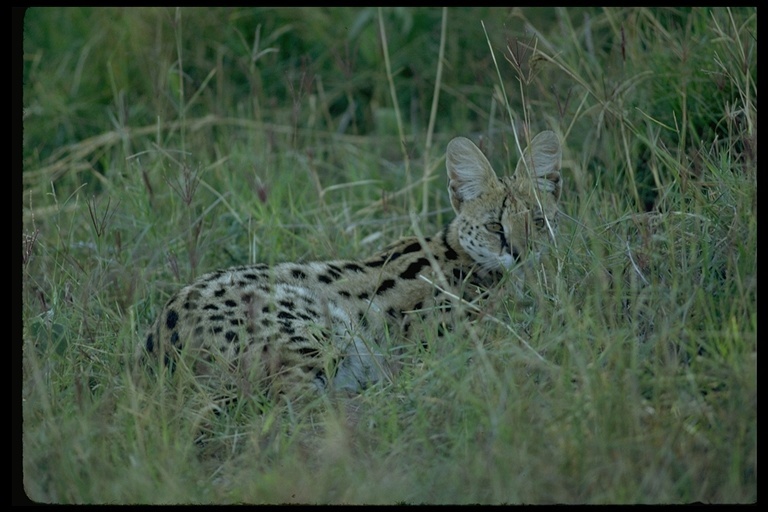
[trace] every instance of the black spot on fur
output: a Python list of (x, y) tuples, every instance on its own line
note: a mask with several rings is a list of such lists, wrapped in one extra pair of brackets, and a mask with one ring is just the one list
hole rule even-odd
[(204, 278), (204, 282), (210, 282), (215, 280), (223, 274), (224, 272), (223, 270), (219, 270), (208, 274), (208, 276)]
[(333, 281), (333, 278), (327, 275), (323, 274), (323, 275), (318, 276), (318, 280), (323, 283), (329, 284), (330, 283)]
[(399, 277), (403, 279), (415, 279), (420, 271), (425, 267), (429, 266), (429, 262), (427, 258), (422, 257), (413, 262), (401, 273)]
[(253, 299), (253, 295), (249, 293), (244, 293), (241, 297), (241, 301), (245, 304), (250, 304)]
[(177, 323), (178, 319), (178, 313), (174, 310), (169, 310), (166, 319), (166, 325), (169, 330), (173, 330), (175, 327)]
[(338, 279), (342, 274), (342, 270), (338, 267), (334, 265), (329, 264), (327, 268), (329, 273), (334, 279)]
[(458, 254), (449, 244), (447, 240), (447, 235), (448, 231), (447, 226), (442, 233), (442, 242), (446, 249), (445, 256), (447, 260), (454, 260), (458, 258)]
[(385, 279), (381, 284), (376, 291), (375, 294), (380, 294), (394, 287), (395, 285), (395, 280), (393, 279)]
[(219, 309), (217, 305), (213, 304), (208, 304), (202, 308), (204, 309), (202, 310), (212, 310), (216, 311)]
[(228, 342), (233, 343), (237, 341), (238, 340), (238, 336), (236, 332), (232, 331), (228, 331), (225, 333), (225, 337)]
[(414, 252), (421, 250), (421, 245), (419, 242), (415, 242), (411, 244), (410, 244), (403, 249), (402, 254), (406, 254)]
[(211, 328), (211, 332), (214, 334), (218, 334), (222, 332), (223, 330), (223, 328), (219, 326), (218, 326)]
[(257, 275), (259, 274), (249, 273), (245, 273), (242, 277), (249, 280), (256, 280), (260, 279), (261, 276)]
[(146, 349), (149, 353), (153, 352), (154, 346), (154, 342), (153, 335), (149, 334), (147, 337), (145, 344)]
[(184, 302), (183, 307), (186, 311), (187, 310), (195, 309), (197, 304), (188, 300)]
[(296, 319), (296, 316), (286, 311), (280, 311), (277, 315), (278, 318), (285, 319)]
[(298, 269), (294, 269), (291, 273), (294, 278), (297, 279), (304, 279), (308, 276), (302, 271)]
[(177, 346), (179, 338), (179, 336), (178, 331), (173, 331), (170, 338), (171, 343), (173, 346)]
[(226, 292), (227, 291), (223, 288), (220, 288), (214, 292), (215, 297), (222, 297)]
[(228, 307), (232, 308), (236, 306), (238, 304), (234, 301), (229, 299), (225, 301), (225, 305)]
[(367, 292), (363, 292), (358, 295), (358, 299), (362, 300), (366, 300), (369, 298), (369, 294)]
[(357, 272), (364, 272), (364, 269), (359, 265), (355, 263), (348, 263), (344, 265), (346, 269)]
[[(307, 347), (303, 347), (296, 349), (296, 353), (297, 352), (305, 356), (308, 356), (313, 357), (319, 355), (319, 351), (317, 348)], [(303, 341), (303, 338), (300, 337), (296, 337), (300, 340)], [(291, 338), (292, 340), (295, 338)]]
[(209, 317), (209, 321), (214, 322), (219, 322), (224, 320), (224, 316), (222, 315), (213, 315)]
[(367, 266), (373, 268), (380, 267), (384, 265), (384, 264), (387, 260), (387, 258), (386, 257), (378, 260), (368, 261), (364, 264)]
[(244, 324), (245, 322), (244, 320), (239, 318), (234, 318), (236, 319), (230, 319), (230, 324), (234, 326), (238, 326)]
[(348, 298), (352, 295), (348, 292), (343, 290), (338, 292), (340, 296), (346, 298)]

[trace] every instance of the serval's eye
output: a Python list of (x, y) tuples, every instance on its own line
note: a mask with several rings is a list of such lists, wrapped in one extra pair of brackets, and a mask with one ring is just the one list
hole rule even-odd
[(541, 230), (545, 228), (546, 223), (545, 219), (543, 215), (538, 215), (534, 217), (534, 224), (536, 228), (536, 229)]
[(504, 232), (503, 227), (500, 223), (496, 222), (491, 222), (486, 224), (485, 223), (485, 227), (489, 232), (499, 234), (497, 233), (502, 233)]

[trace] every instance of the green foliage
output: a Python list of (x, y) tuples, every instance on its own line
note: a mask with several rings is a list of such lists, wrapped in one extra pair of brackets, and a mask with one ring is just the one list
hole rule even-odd
[[(756, 501), (757, 16), (755, 8), (510, 8), (449, 8), (442, 40), (443, 10), (426, 8), (45, 8), (28, 10), (24, 19), (23, 272), (23, 484), (32, 501), (63, 503), (668, 503)], [(447, 140), (460, 134), (478, 140), (499, 172), (511, 172), (527, 136), (547, 127), (564, 141), (561, 233), (546, 265), (521, 284), (509, 280), (483, 308), (484, 321), (431, 340), (435, 325), (423, 325), (429, 348), (400, 346), (401, 370), (395, 382), (374, 386), (355, 399), (320, 399), (306, 410), (264, 401), (256, 389), (231, 389), (235, 401), (222, 410), (187, 372), (143, 380), (131, 357), (143, 332), (170, 294), (198, 274), (229, 264), (367, 256), (417, 226), (428, 236), (450, 218), (441, 157)]]

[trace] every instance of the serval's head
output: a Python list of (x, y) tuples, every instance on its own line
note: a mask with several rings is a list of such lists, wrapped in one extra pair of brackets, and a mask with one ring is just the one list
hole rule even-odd
[(462, 248), (477, 264), (482, 275), (507, 270), (532, 257), (536, 259), (555, 235), (556, 219), (561, 188), (560, 166), (561, 148), (558, 138), (552, 131), (543, 131), (533, 138), (520, 159), (513, 175), (499, 178), (480, 149), (468, 139), (461, 137), (455, 138), (448, 144), (446, 158), (451, 202), (457, 216), (458, 237)]

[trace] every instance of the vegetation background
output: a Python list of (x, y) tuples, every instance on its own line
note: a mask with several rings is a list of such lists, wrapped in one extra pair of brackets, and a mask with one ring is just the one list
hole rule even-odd
[[(381, 8), (35, 8), (21, 14), (23, 30), (22, 312), (20, 382), (23, 495), (36, 502), (57, 503), (628, 503), (755, 502), (757, 494), (756, 349), (756, 262), (757, 8)], [(233, 264), (365, 256), (417, 228), (429, 235), (450, 218), (442, 157), (447, 141), (460, 134), (479, 142), (499, 173), (511, 172), (518, 158), (517, 142), (543, 129), (553, 129), (563, 140), (563, 215), (549, 270), (526, 284), (522, 297), (501, 293), (486, 315), (497, 321), (459, 327), (445, 342), (404, 367), (396, 382), (370, 388), (353, 402), (357, 415), (333, 404), (310, 414), (264, 405), (244, 392), (235, 406), (218, 414), (188, 375), (142, 389), (129, 376), (134, 346), (170, 294), (204, 271)]]

